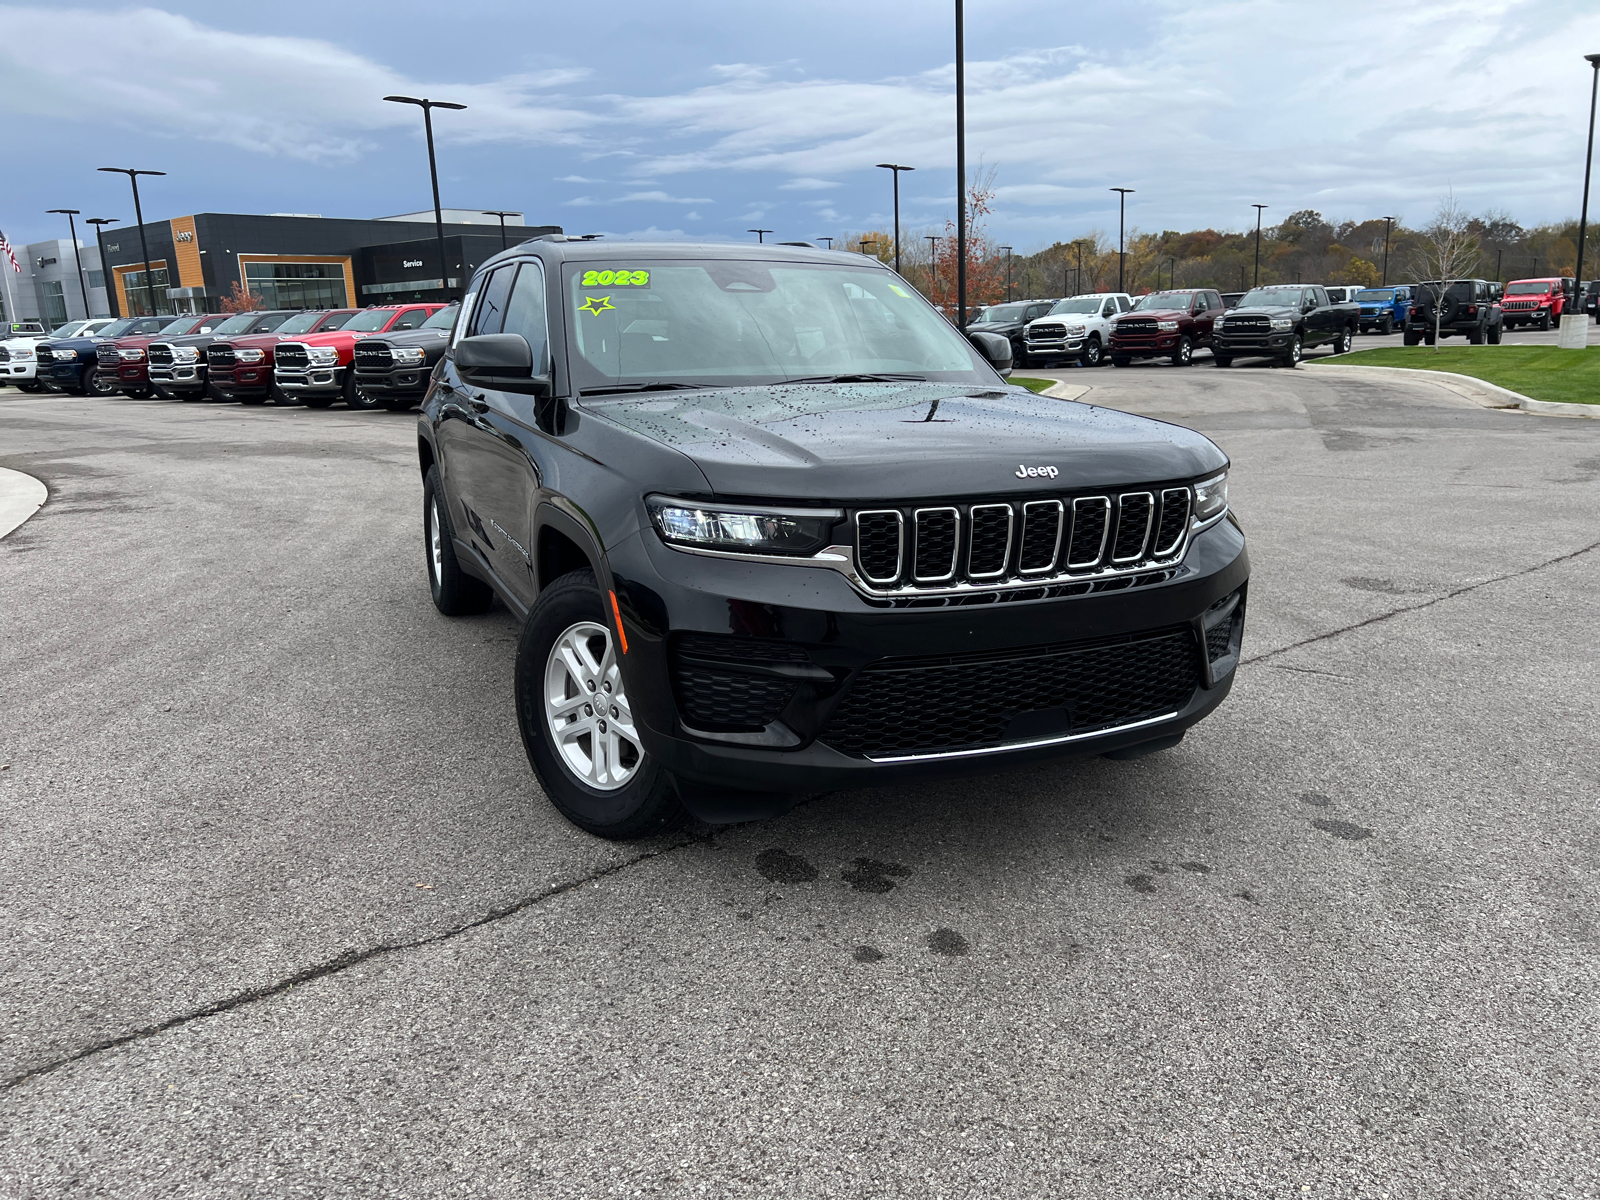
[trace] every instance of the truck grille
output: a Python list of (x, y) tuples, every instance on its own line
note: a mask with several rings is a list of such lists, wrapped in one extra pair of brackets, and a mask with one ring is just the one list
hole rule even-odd
[(1108, 495), (980, 502), (962, 505), (864, 510), (854, 514), (857, 572), (872, 591), (893, 594), (966, 589), (1144, 569), (1179, 559), (1187, 543), (1192, 492), (1186, 487), (1129, 491)]
[(1155, 319), (1147, 318), (1125, 318), (1116, 322), (1115, 328), (1116, 332), (1140, 335), (1155, 334), (1158, 330), (1158, 324)]
[(1027, 340), (1063, 340), (1065, 336), (1065, 326), (1060, 324), (1052, 323), (1050, 324), (1036, 324), (1030, 327), (1027, 333)]
[(274, 359), (276, 368), (294, 371), (303, 371), (309, 367), (309, 355), (306, 345), (299, 343), (286, 342), (278, 345), (275, 350)]
[(171, 345), (166, 343), (151, 343), (147, 349), (147, 359), (150, 365), (164, 367), (171, 366), (174, 360), (173, 349)]
[(112, 343), (101, 343), (96, 348), (96, 357), (98, 365), (103, 368), (113, 369), (119, 367), (121, 362), (119, 350)]
[(231, 369), (235, 364), (236, 360), (233, 345), (225, 343), (212, 343), (205, 351), (208, 367)]
[(886, 660), (863, 669), (829, 720), (819, 739), (839, 751), (878, 759), (966, 751), (1085, 734), (1179, 712), (1188, 704), (1201, 679), (1200, 649), (1193, 630), (1187, 628), (1109, 642), (1026, 647), (995, 654)]
[(353, 352), (356, 369), (375, 370), (388, 370), (393, 364), (391, 349), (387, 343), (367, 339), (356, 343)]
[(9, 349), (3, 346), (0, 346), (0, 363), (9, 363), (11, 357)]
[(1254, 333), (1270, 331), (1270, 318), (1251, 316), (1229, 316), (1223, 327), (1224, 333), (1245, 332)]

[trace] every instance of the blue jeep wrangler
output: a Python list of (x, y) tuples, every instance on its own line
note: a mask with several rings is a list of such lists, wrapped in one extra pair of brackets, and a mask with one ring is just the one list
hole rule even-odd
[(1375, 332), (1385, 335), (1391, 334), (1395, 328), (1404, 324), (1412, 299), (1412, 289), (1408, 286), (1398, 285), (1359, 290), (1354, 299), (1360, 306), (1359, 329), (1361, 333)]

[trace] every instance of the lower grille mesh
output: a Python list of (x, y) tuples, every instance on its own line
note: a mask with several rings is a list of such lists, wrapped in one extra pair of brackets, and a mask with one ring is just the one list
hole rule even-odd
[[(1044, 736), (1092, 732), (1180, 710), (1188, 703), (1200, 679), (1199, 649), (1192, 631), (1188, 628), (1141, 639), (1084, 646), (1031, 647), (991, 659), (937, 658), (892, 661), (863, 670), (821, 734), (822, 742), (844, 752), (876, 757), (984, 748)], [(1015, 717), (1034, 713), (1017, 731), (1008, 732)]]
[(708, 729), (759, 729), (775, 721), (795, 690), (795, 683), (785, 680), (722, 672), (697, 666), (681, 665), (674, 670), (673, 679), (679, 710), (692, 726)]

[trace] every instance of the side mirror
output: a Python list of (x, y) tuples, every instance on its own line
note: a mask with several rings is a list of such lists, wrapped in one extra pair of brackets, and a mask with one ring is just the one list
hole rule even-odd
[(1003, 376), (1008, 376), (1011, 372), (1013, 361), (1012, 347), (1009, 339), (1001, 335), (982, 332), (968, 332), (967, 337), (995, 370)]
[(542, 396), (551, 393), (550, 377), (534, 375), (533, 351), (526, 338), (518, 334), (489, 334), (465, 338), (454, 347), (453, 357), (457, 368), (470, 381), (501, 390), (522, 392)]

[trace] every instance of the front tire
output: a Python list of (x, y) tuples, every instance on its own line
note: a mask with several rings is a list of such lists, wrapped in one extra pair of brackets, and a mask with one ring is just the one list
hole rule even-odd
[(1287, 349), (1280, 359), (1280, 365), (1284, 367), (1293, 368), (1297, 366), (1301, 360), (1303, 353), (1303, 344), (1301, 336), (1297, 334), (1292, 337)]
[(531, 609), (520, 640), (515, 673), (518, 722), (529, 761), (549, 800), (572, 823), (603, 838), (624, 840), (664, 833), (682, 823), (686, 814), (672, 776), (644, 751), (637, 735), (623, 679), (617, 638), (594, 574), (586, 568), (560, 577), (542, 591)]
[(1096, 368), (1103, 365), (1104, 357), (1100, 341), (1097, 336), (1091, 335), (1085, 345), (1080, 358), (1081, 365), (1086, 368)]
[(1176, 367), (1186, 367), (1192, 364), (1193, 350), (1192, 343), (1189, 337), (1182, 336), (1171, 356), (1171, 364)]
[(120, 385), (114, 376), (109, 378), (96, 367), (89, 367), (82, 375), (80, 394), (95, 398), (109, 398), (120, 392)]
[(1380, 325), (1378, 332), (1383, 336), (1389, 336), (1393, 334), (1393, 317), (1386, 316)]
[(1127, 356), (1121, 356), (1113, 354), (1111, 358), (1112, 365), (1117, 368), (1124, 368), (1131, 365), (1131, 358)]
[(1550, 315), (1548, 311), (1543, 311), (1540, 315), (1537, 329), (1542, 332), (1550, 330), (1551, 325)]
[(363, 390), (357, 382), (354, 367), (352, 365), (346, 368), (341, 390), (341, 395), (349, 408), (358, 411), (371, 411), (377, 409), (380, 405), (379, 399)]
[(429, 468), (424, 483), (424, 543), (431, 597), (436, 608), (445, 616), (462, 616), (482, 613), (492, 605), (493, 593), (489, 585), (465, 573), (461, 568), (454, 547), (447, 507), (442, 492), (438, 467)]
[(1233, 359), (1230, 355), (1220, 355), (1213, 352), (1213, 362), (1215, 367), (1222, 368), (1228, 368), (1232, 366)]

